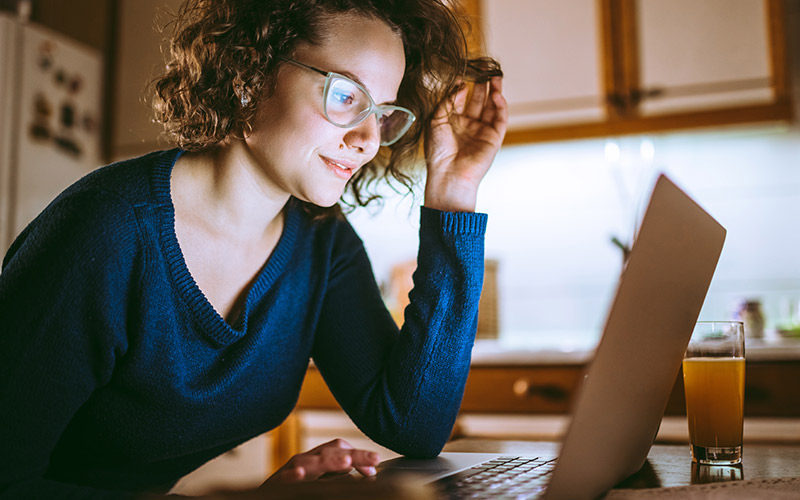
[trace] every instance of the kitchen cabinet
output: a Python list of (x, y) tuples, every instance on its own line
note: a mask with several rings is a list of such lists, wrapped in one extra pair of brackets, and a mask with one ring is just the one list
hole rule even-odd
[(479, 34), (471, 38), (474, 52), (490, 54), (502, 63), (505, 75), (504, 88), (510, 107), (509, 131), (505, 143), (514, 143), (638, 133), (749, 122), (792, 120), (792, 109), (787, 67), (785, 21), (782, 0), (619, 0), (461, 0)]
[(480, 8), (480, 18), (474, 25), (484, 37), (488, 53), (500, 61), (505, 72), (504, 93), (511, 106), (510, 125), (512, 131), (574, 123), (601, 123), (608, 120), (602, 76), (602, 57), (598, 44), (602, 34), (599, 23), (600, 5), (594, 0), (566, 0), (555, 2), (544, 0), (479, 0), (468, 3), (471, 10)]
[[(462, 412), (522, 414), (568, 414), (584, 373), (585, 364), (560, 364), (556, 365), (474, 365), (471, 370), (461, 408)], [(751, 361), (746, 362), (745, 401), (744, 414), (749, 417), (800, 417), (800, 385), (786, 382), (800, 380), (800, 360), (766, 361)], [(682, 376), (679, 372), (665, 412), (668, 415), (685, 415), (685, 409)]]
[[(505, 74), (504, 88), (511, 112), (506, 144), (626, 134), (764, 121), (788, 121), (792, 116), (787, 66), (783, 0), (585, 0), (459, 0), (474, 22), (469, 40), (475, 51), (491, 54), (502, 62)], [(155, 14), (174, 10), (179, 0), (119, 1), (119, 28), (115, 42), (118, 59), (114, 81), (114, 117), (110, 147), (114, 159), (137, 155), (165, 146), (146, 101), (146, 84), (164, 64), (159, 48), (160, 37), (154, 27)]]
[[(800, 360), (766, 361), (753, 361), (747, 360), (745, 371), (745, 390), (744, 413), (745, 417), (800, 417), (800, 384), (796, 383), (800, 378)], [(679, 375), (665, 411), (666, 415), (685, 415), (685, 404), (682, 373)]]
[(771, 103), (775, 98), (776, 89), (771, 75), (772, 67), (770, 59), (768, 2), (753, 0), (731, 2), (727, 0), (671, 0), (667, 2), (639, 1), (636, 5), (639, 55), (638, 68), (638, 82), (632, 82), (627, 90), (630, 99), (636, 99), (635, 92), (639, 92), (638, 112), (645, 116), (692, 110), (723, 108)]

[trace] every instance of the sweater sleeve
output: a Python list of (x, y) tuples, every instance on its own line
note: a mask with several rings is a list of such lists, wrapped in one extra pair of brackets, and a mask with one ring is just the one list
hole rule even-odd
[(418, 258), (404, 324), (400, 333), (383, 302), (366, 254), (360, 240), (339, 255), (332, 272), (314, 347), (314, 360), (338, 402), (362, 431), (378, 443), (404, 455), (426, 457), (438, 455), (449, 437), (459, 409), (469, 369), (471, 352), (477, 327), (477, 315), (484, 268), (484, 237), (487, 219), (485, 214), (442, 212), (422, 207)]
[(136, 223), (119, 208), (119, 200), (103, 200), (97, 193), (85, 193), (80, 196), (61, 196), (23, 232), (7, 253), (0, 281), (0, 436), (0, 498), (67, 498), (106, 499), (131, 498), (131, 492), (100, 491), (48, 478), (47, 471), (52, 453), (69, 422), (94, 391), (110, 379), (116, 358), (125, 353), (126, 298), (130, 295), (132, 268), (132, 248), (136, 239)]

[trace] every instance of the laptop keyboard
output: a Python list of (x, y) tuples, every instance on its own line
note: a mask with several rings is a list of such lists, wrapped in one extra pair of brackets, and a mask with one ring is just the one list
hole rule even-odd
[(555, 465), (555, 458), (498, 457), (435, 482), (440, 489), (442, 499), (483, 499), (504, 500), (508, 499), (523, 500), (539, 498), (544, 492), (551, 473)]

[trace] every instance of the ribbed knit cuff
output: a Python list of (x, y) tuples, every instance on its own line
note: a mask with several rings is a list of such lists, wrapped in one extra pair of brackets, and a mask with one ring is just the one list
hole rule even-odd
[(446, 232), (461, 234), (467, 234), (484, 235), (486, 230), (488, 215), (484, 213), (462, 212), (445, 212), (423, 206), (421, 208), (420, 224), (422, 229), (440, 229)]

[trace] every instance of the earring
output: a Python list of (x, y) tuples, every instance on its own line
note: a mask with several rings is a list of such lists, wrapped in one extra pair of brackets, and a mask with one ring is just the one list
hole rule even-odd
[(243, 91), (240, 98), (240, 102), (242, 107), (246, 107), (250, 102), (251, 101), (250, 97), (248, 93)]

